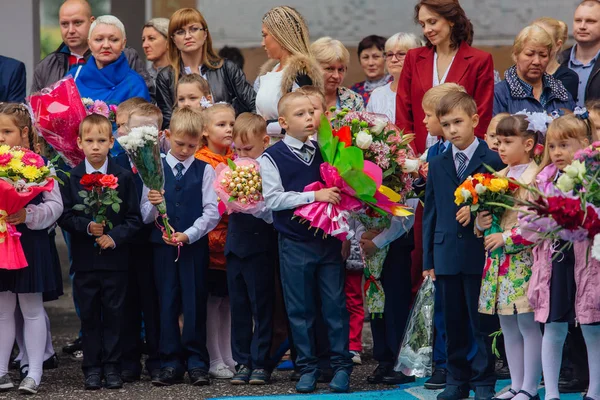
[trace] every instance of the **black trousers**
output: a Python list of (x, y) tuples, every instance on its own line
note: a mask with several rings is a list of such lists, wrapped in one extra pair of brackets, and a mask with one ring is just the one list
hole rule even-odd
[(76, 271), (73, 281), (74, 291), (79, 303), (82, 333), (82, 348), (84, 355), (82, 366), (83, 371), (86, 376), (92, 373), (103, 373), (119, 372), (122, 352), (120, 340), (122, 336), (123, 314), (123, 307), (127, 285), (128, 271)]
[[(437, 283), (442, 296), (444, 320), (446, 328), (447, 372), (447, 384), (461, 386), (469, 384), (473, 387), (495, 385), (495, 359), (491, 349), (492, 339), (488, 336), (494, 332), (493, 316), (482, 315), (478, 311), (478, 303), (482, 276), (473, 274), (460, 274), (458, 275), (437, 275)], [(472, 345), (467, 332), (470, 325), (477, 348), (477, 352), (472, 360), (468, 361), (468, 355)]]
[(140, 362), (143, 343), (141, 335), (143, 321), (143, 330), (145, 334), (145, 341), (148, 357), (145, 362), (146, 367), (149, 372), (160, 368), (160, 358), (158, 352), (160, 329), (158, 296), (154, 276), (152, 247), (147, 245), (135, 244), (132, 247), (132, 254), (129, 271), (128, 284), (123, 313), (125, 317), (122, 340), (123, 357), (122, 362), (122, 369), (140, 373), (142, 367)]
[(411, 256), (412, 246), (403, 246), (400, 239), (391, 243), (382, 271), (381, 281), (385, 296), (384, 312), (382, 317), (371, 318), (371, 327), (373, 339), (373, 357), (382, 366), (393, 367), (402, 341), (411, 305)]
[(269, 362), (269, 353), (273, 330), (274, 279), (275, 255), (269, 252), (264, 252), (241, 258), (231, 252), (227, 256), (227, 280), (231, 311), (231, 328), (232, 354), (235, 361), (252, 369), (265, 368), (271, 369), (275, 367)]

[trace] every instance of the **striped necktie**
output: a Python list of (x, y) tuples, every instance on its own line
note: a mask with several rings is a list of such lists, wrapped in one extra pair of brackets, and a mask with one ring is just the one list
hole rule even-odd
[(458, 161), (457, 174), (459, 180), (462, 180), (466, 171), (467, 165), (468, 160), (466, 155), (465, 154), (461, 152), (457, 152), (455, 156), (457, 161)]
[(177, 169), (177, 173), (175, 177), (176, 181), (180, 181), (183, 176), (183, 174), (182, 172), (184, 169), (185, 168), (183, 164), (182, 163), (177, 163), (175, 166), (176, 171)]

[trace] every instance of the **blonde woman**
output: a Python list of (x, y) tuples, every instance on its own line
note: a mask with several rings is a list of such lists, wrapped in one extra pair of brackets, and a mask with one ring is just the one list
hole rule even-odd
[(562, 82), (565, 87), (577, 103), (579, 78), (577, 73), (569, 68), (566, 64), (561, 65), (558, 60), (564, 44), (567, 40), (568, 36), (568, 27), (565, 22), (549, 17), (543, 17), (534, 21), (534, 24), (539, 26), (545, 30), (552, 38), (554, 42), (554, 48), (546, 72)]
[(371, 95), (370, 101), (367, 105), (367, 111), (383, 114), (387, 116), (392, 122), (395, 122), (396, 108), (396, 95), (400, 76), (404, 63), (405, 58), (408, 50), (422, 46), (422, 41), (413, 34), (400, 32), (393, 35), (386, 41), (384, 51), (385, 65), (388, 72), (393, 78), (392, 82), (374, 90)]
[(159, 72), (156, 81), (157, 90), (156, 97), (157, 104), (163, 114), (163, 129), (168, 128), (173, 108), (176, 102), (175, 91), (179, 78), (185, 74), (198, 73), (207, 80), (211, 89), (213, 101), (229, 103), (233, 106), (237, 115), (243, 112), (254, 111), (256, 94), (251, 85), (247, 83), (246, 77), (236, 64), (228, 60), (221, 59), (212, 47), (212, 38), (206, 21), (201, 13), (197, 9), (189, 8), (178, 9), (171, 17), (168, 28), (170, 65)]
[(516, 63), (505, 72), (505, 80), (495, 85), (493, 115), (503, 112), (514, 114), (523, 110), (531, 112), (545, 112), (550, 113), (559, 109), (574, 110), (575, 103), (571, 95), (565, 88), (561, 81), (546, 72), (547, 67), (554, 52), (554, 42), (551, 36), (542, 28), (537, 25), (530, 25), (522, 30), (516, 37), (513, 47), (513, 59)]
[(311, 54), (308, 28), (302, 15), (292, 7), (280, 6), (271, 9), (264, 16), (262, 22), (262, 46), (270, 60), (262, 66), (255, 84), (256, 96), (256, 112), (268, 121), (267, 129), (273, 143), (284, 135), (277, 121), (278, 116), (277, 105), (283, 94), (290, 92), (302, 86), (311, 86), (323, 87), (323, 81), (319, 66)]
[(311, 50), (322, 69), (324, 84), (324, 91), (327, 109), (334, 107), (337, 109), (347, 108), (353, 111), (364, 111), (364, 103), (363, 99), (360, 95), (345, 87), (341, 86), (348, 68), (350, 55), (345, 46), (338, 40), (333, 39), (329, 37), (322, 37), (314, 42), (311, 46)]

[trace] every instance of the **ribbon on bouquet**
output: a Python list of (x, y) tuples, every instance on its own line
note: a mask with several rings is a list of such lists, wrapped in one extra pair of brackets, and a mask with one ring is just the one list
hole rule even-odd
[[(169, 225), (167, 214), (163, 214), (159, 213), (159, 214), (155, 219), (155, 225), (161, 232), (163, 236), (167, 236), (169, 239), (174, 240), (172, 237), (172, 232), (174, 232), (173, 228)], [(177, 262), (180, 256), (181, 247), (184, 245), (180, 241), (177, 245), (177, 257), (174, 262)], [(158, 221), (159, 216), (162, 219), (165, 226), (161, 225)]]
[(337, 225), (337, 229), (332, 229), (331, 235), (336, 237), (339, 235), (346, 235), (346, 240), (350, 240), (354, 237), (355, 233), (350, 227), (348, 222), (348, 218), (350, 218), (350, 212), (346, 211), (337, 212), (334, 208), (333, 204), (329, 203), (327, 207), (326, 212), (327, 217), (331, 219), (332, 223), (332, 227)]
[(17, 238), (21, 237), (21, 233), (15, 229), (14, 225), (7, 222), (6, 219), (8, 216), (8, 211), (0, 209), (0, 243), (4, 243), (6, 235)]

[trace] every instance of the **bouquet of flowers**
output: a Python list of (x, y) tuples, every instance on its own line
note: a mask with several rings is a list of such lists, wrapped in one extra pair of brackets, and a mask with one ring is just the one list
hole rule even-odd
[(98, 100), (94, 100), (90, 98), (82, 98), (81, 100), (85, 107), (88, 115), (93, 114), (97, 114), (105, 116), (112, 123), (116, 122), (116, 116), (117, 106), (113, 104), (107, 105), (104, 101)]
[(86, 174), (81, 178), (80, 183), (84, 189), (78, 193), (83, 200), (83, 204), (76, 204), (72, 209), (82, 211), (86, 214), (91, 215), (94, 222), (107, 225), (112, 230), (113, 225), (106, 215), (109, 206), (115, 213), (119, 213), (122, 201), (118, 196), (117, 188), (118, 186), (118, 178), (111, 174), (106, 174), (94, 173), (92, 174)]
[(435, 295), (435, 287), (429, 275), (424, 281), (417, 295), (410, 314), (402, 343), (394, 370), (409, 376), (423, 377), (432, 375), (433, 347), (433, 322)]
[[(117, 140), (127, 153), (142, 181), (149, 189), (161, 191), (164, 187), (164, 174), (162, 161), (159, 148), (159, 132), (157, 127), (153, 126), (143, 126), (131, 129), (128, 135), (119, 137)], [(164, 201), (156, 207), (162, 221), (162, 226), (159, 225), (166, 235), (170, 239), (174, 230), (169, 223), (167, 212), (166, 202)]]
[(6, 145), (0, 145), (0, 269), (6, 269), (11, 270), (24, 268), (28, 266), (19, 238), (21, 236), (16, 227), (6, 221), (7, 216), (15, 213), (27, 205), (30, 201), (43, 192), (52, 190), (55, 182), (50, 176), (50, 170), (46, 165), (42, 157), (28, 149), (18, 148), (11, 148)]
[[(519, 186), (510, 179), (489, 173), (479, 173), (469, 177), (455, 190), (455, 204), (459, 206), (470, 206), (471, 212), (475, 214), (481, 211), (487, 211), (491, 214), (493, 222), (491, 227), (484, 232), (485, 236), (496, 233), (502, 232), (500, 225), (500, 219), (506, 208), (505, 206), (498, 203), (510, 204), (513, 196)], [(492, 257), (497, 257), (502, 253), (502, 249), (497, 249), (491, 253)]]
[(228, 159), (227, 165), (223, 164), (219, 164), (215, 169), (217, 177), (214, 183), (214, 187), (217, 194), (225, 206), (228, 213), (238, 212), (250, 214), (264, 207), (264, 200), (262, 194), (262, 179), (260, 175), (260, 167), (256, 160), (248, 158), (238, 158), (234, 161)]
[(68, 76), (49, 87), (31, 95), (27, 99), (33, 114), (33, 121), (38, 131), (48, 144), (52, 146), (69, 166), (73, 167), (83, 161), (84, 155), (77, 145), (77, 140), (80, 124), (87, 114), (79, 93), (72, 77)]

